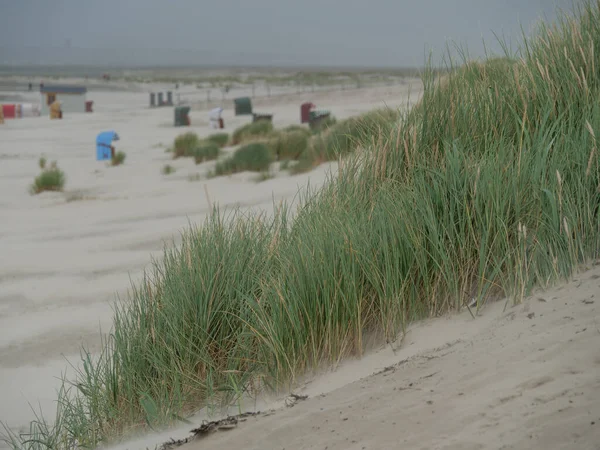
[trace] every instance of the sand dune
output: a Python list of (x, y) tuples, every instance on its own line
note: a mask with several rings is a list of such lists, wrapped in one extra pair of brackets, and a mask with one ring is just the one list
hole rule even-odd
[[(288, 407), (275, 402), (258, 416), (246, 418), (233, 429), (217, 431), (179, 447), (186, 450), (205, 449), (291, 450), (306, 449), (494, 449), (570, 449), (593, 450), (600, 447), (600, 269), (595, 266), (567, 284), (535, 294), (521, 305), (504, 309), (505, 301), (489, 304), (475, 319), (467, 312), (414, 324), (395, 349), (387, 345), (357, 361), (348, 361), (335, 371), (315, 378), (294, 393), (309, 397)], [(181, 431), (127, 443), (118, 447), (132, 449), (153, 447), (161, 437), (164, 442), (189, 436)]]
[[(48, 419), (52, 418), (58, 378), (71, 361), (77, 362), (81, 343), (98, 350), (101, 329), (106, 332), (111, 326), (112, 306), (116, 294), (123, 295), (154, 257), (159, 256), (165, 243), (169, 245), (190, 222), (199, 223), (206, 217), (212, 202), (226, 208), (236, 206), (269, 212), (277, 201), (293, 199), (300, 188), (310, 182), (315, 188), (326, 181), (328, 171), (335, 169), (335, 164), (325, 165), (308, 174), (293, 176), (282, 173), (272, 179), (257, 184), (249, 174), (207, 180), (204, 175), (214, 162), (196, 166), (191, 159), (173, 161), (165, 149), (179, 133), (190, 130), (202, 136), (210, 134), (206, 110), (194, 108), (191, 113), (192, 125), (189, 129), (173, 128), (173, 108), (149, 109), (147, 92), (99, 92), (88, 93), (88, 100), (94, 100), (94, 114), (65, 114), (63, 121), (51, 121), (46, 117), (11, 120), (0, 126), (0, 307), (0, 420), (18, 428), (25, 425), (33, 417), (28, 404), (41, 407)], [(382, 106), (406, 106), (410, 84), (330, 93), (306, 94), (301, 100), (311, 100), (340, 119)], [(30, 195), (27, 189), (39, 171), (37, 160), (43, 154), (49, 161), (56, 160), (68, 177), (65, 192)], [(95, 138), (98, 132), (115, 129), (121, 138), (116, 147), (128, 153), (125, 165), (113, 168), (95, 160)], [(275, 127), (298, 123), (300, 96), (292, 92), (294, 104), (286, 96), (255, 101), (255, 109), (274, 113)], [(227, 131), (248, 122), (250, 117), (234, 117), (229, 99), (224, 115)], [(178, 170), (169, 176), (161, 175), (161, 169), (167, 162)], [(39, 100), (37, 93), (19, 93), (29, 101)], [(412, 87), (413, 93), (421, 87), (418, 83)], [(199, 176), (199, 181), (190, 181), (190, 176)]]
[[(49, 121), (46, 117), (9, 121), (0, 129), (0, 360), (0, 419), (19, 429), (33, 417), (27, 402), (41, 406), (47, 418), (52, 419), (58, 378), (78, 356), (81, 343), (93, 350), (99, 349), (100, 332), (110, 328), (115, 294), (123, 295), (165, 245), (177, 245), (179, 232), (191, 222), (201, 222), (213, 204), (271, 212), (275, 202), (292, 199), (307, 182), (316, 187), (324, 183), (336, 164), (325, 165), (305, 175), (277, 174), (275, 178), (257, 184), (250, 173), (207, 180), (204, 175), (214, 162), (196, 166), (191, 160), (173, 160), (164, 150), (183, 129), (172, 128), (172, 108), (148, 110), (146, 93), (93, 92), (96, 113), (66, 116), (63, 121)], [(265, 398), (243, 402), (242, 411), (264, 411), (226, 431), (218, 431), (183, 446), (188, 449), (388, 449), (392, 448), (455, 449), (565, 448), (598, 449), (600, 441), (600, 268), (595, 265), (569, 283), (534, 295), (521, 306), (504, 308), (504, 301), (488, 305), (475, 320), (468, 312), (414, 324), (401, 340), (306, 380), (294, 393), (308, 397), (286, 408), (285, 398)], [(380, 106), (402, 106), (407, 102), (408, 85), (316, 94), (304, 97), (294, 92), (257, 103), (257, 109), (274, 112), (276, 127), (298, 122), (298, 102), (309, 98), (343, 118)], [(42, 154), (58, 163), (68, 176), (66, 192), (30, 196), (26, 189), (38, 171), (37, 160)], [(98, 131), (115, 128), (123, 138), (116, 145), (127, 153), (125, 166), (110, 168), (94, 160), (94, 139)], [(186, 425), (168, 432), (150, 435), (119, 445), (117, 449), (150, 449), (170, 439), (184, 439), (193, 426)], [(210, 133), (204, 109), (192, 110), (192, 130), (203, 136)], [(228, 131), (250, 120), (224, 112)], [(170, 176), (162, 175), (160, 169), (168, 162), (178, 170)], [(205, 417), (202, 412), (192, 421), (199, 425)]]

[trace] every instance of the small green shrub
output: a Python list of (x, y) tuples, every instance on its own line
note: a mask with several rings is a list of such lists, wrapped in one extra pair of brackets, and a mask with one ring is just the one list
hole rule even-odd
[(390, 109), (380, 109), (359, 116), (346, 119), (332, 125), (311, 137), (305, 151), (300, 155), (301, 163), (294, 166), (291, 170), (296, 173), (307, 171), (323, 162), (335, 160), (351, 153), (358, 147), (360, 143), (368, 142), (374, 137), (380, 135), (387, 135), (392, 127), (396, 125), (399, 115), (398, 111)]
[(122, 151), (119, 151), (115, 153), (115, 154), (111, 159), (111, 165), (113, 166), (117, 166), (123, 164), (126, 158), (126, 154)]
[(304, 133), (308, 136), (312, 134), (310, 129), (306, 127), (299, 125), (294, 124), (288, 126), (282, 129), (284, 130), (281, 131), (288, 132), (296, 131)]
[(202, 142), (198, 147), (194, 149), (193, 154), (196, 164), (199, 164), (208, 161), (216, 159), (219, 155), (220, 151), (220, 147), (216, 143), (212, 142)]
[(271, 122), (262, 120), (256, 122), (250, 123), (236, 129), (232, 136), (231, 145), (237, 145), (252, 140), (256, 140), (260, 138), (269, 136), (273, 131), (273, 126)]
[(337, 121), (335, 117), (330, 115), (330, 116), (324, 118), (316, 122), (311, 126), (311, 130), (313, 134), (317, 134), (332, 127), (333, 126), (337, 123)]
[(46, 166), (47, 161), (45, 157), (40, 157), (38, 164), (41, 170), (44, 170)]
[(205, 140), (211, 143), (215, 143), (218, 147), (222, 148), (226, 146), (229, 140), (229, 134), (227, 133), (216, 133), (207, 137)]
[(274, 160), (274, 156), (271, 150), (263, 143), (252, 143), (238, 149), (233, 156), (217, 164), (214, 173), (217, 176), (245, 171), (250, 171), (259, 172), (268, 170), (271, 164)]
[(174, 167), (168, 164), (166, 164), (162, 169), (161, 171), (163, 175), (168, 175), (175, 172), (176, 170)]
[(34, 182), (29, 189), (32, 194), (38, 194), (44, 191), (62, 191), (66, 180), (64, 172), (57, 167), (56, 162), (53, 162), (50, 168), (46, 169), (44, 164), (42, 171), (34, 180)]
[(207, 177), (212, 178), (218, 176), (226, 175), (238, 172), (232, 157), (231, 157), (219, 162), (215, 166), (214, 170), (207, 172)]
[(329, 150), (329, 146), (333, 144), (329, 140), (326, 135), (319, 134), (311, 137), (305, 150), (298, 159), (298, 163), (291, 167), (291, 172), (295, 174), (298, 173), (303, 173), (308, 171), (323, 162), (334, 158), (328, 157), (330, 151), (333, 152), (333, 149)]
[(291, 174), (299, 174), (308, 172), (314, 168), (316, 164), (315, 161), (308, 158), (302, 158), (289, 168)]
[(174, 142), (173, 149), (173, 158), (186, 157), (193, 156), (193, 150), (199, 146), (200, 140), (196, 134), (192, 132), (188, 132), (176, 137)]
[(237, 150), (234, 154), (233, 159), (236, 164), (236, 166), (242, 168), (242, 170), (259, 171), (268, 169), (274, 158), (272, 153), (264, 144), (258, 143), (254, 143), (245, 146)]
[(276, 156), (278, 160), (287, 159), (291, 159), (296, 160), (304, 153), (308, 145), (310, 135), (303, 131), (295, 130), (291, 130), (293, 131), (281, 132), (269, 140), (267, 144)]

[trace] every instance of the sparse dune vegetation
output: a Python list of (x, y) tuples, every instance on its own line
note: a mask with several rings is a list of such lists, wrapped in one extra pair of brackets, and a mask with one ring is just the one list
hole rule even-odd
[(126, 157), (126, 153), (122, 151), (117, 151), (111, 159), (111, 165), (114, 166), (118, 166), (124, 164)]
[(196, 133), (191, 132), (187, 132), (177, 137), (174, 142), (172, 154), (174, 159), (184, 157), (189, 157), (193, 156), (194, 150), (200, 145), (200, 140)]
[(199, 164), (208, 161), (216, 159), (219, 155), (220, 149), (219, 145), (215, 143), (210, 141), (202, 142), (193, 150), (193, 155), (196, 164)]
[(231, 145), (237, 145), (257, 140), (258, 139), (267, 137), (273, 133), (273, 125), (270, 121), (260, 120), (245, 125), (235, 130), (232, 135), (231, 140)]
[(276, 156), (278, 160), (296, 160), (306, 151), (309, 140), (309, 135), (303, 130), (296, 130), (294, 129), (290, 131), (283, 131), (275, 135), (266, 142), (268, 146)]
[(206, 140), (207, 141), (215, 144), (222, 148), (226, 146), (229, 140), (229, 134), (224, 132), (220, 132), (222, 133), (215, 133), (207, 137)]
[(271, 164), (274, 160), (274, 155), (270, 148), (263, 144), (258, 142), (254, 142), (241, 147), (230, 157), (217, 163), (215, 167), (215, 176), (228, 175), (242, 171), (263, 172), (268, 171)]
[(176, 169), (172, 166), (168, 164), (167, 164), (162, 167), (161, 172), (164, 175), (169, 175), (176, 172)]
[(63, 171), (58, 166), (56, 162), (52, 162), (51, 166), (46, 168), (46, 159), (42, 156), (38, 162), (41, 172), (38, 176), (36, 176), (33, 183), (30, 187), (30, 192), (33, 194), (38, 194), (45, 191), (62, 191), (66, 181), (66, 177)]
[[(597, 141), (600, 134), (600, 1), (588, 2), (576, 17), (541, 26), (525, 43), (518, 57), (450, 63), (443, 78), (432, 67), (423, 74), (423, 99), (408, 112), (384, 109), (334, 123), (313, 135), (298, 129), (276, 131), (268, 121), (249, 124), (231, 134), (230, 145), (243, 144), (233, 155), (216, 163), (216, 176), (249, 170), (264, 178), (274, 160), (297, 160), (289, 169), (297, 173), (343, 157), (339, 171), (320, 191), (305, 193), (296, 212), (281, 204), (272, 216), (237, 211), (226, 216), (217, 206), (204, 223), (186, 230), (179, 247), (168, 249), (126, 300), (117, 304), (113, 327), (99, 354), (82, 353), (82, 369), (60, 390), (56, 423), (53, 427), (40, 420), (32, 422), (29, 436), (8, 432), (8, 442), (17, 449), (71, 448), (75, 440), (81, 448), (91, 448), (140, 430), (171, 425), (203, 405), (219, 406), (234, 403), (246, 394), (290, 389), (304, 374), (365, 352), (367, 340), (392, 341), (413, 321), (471, 307), (473, 313), (487, 302), (502, 298), (517, 304), (536, 286), (546, 286), (571, 276), (580, 264), (597, 257), (600, 243), (600, 166)], [(213, 139), (209, 148), (192, 132), (176, 138), (173, 157), (195, 156), (197, 163), (217, 157), (224, 138)], [(42, 182), (39, 186), (63, 184)]]

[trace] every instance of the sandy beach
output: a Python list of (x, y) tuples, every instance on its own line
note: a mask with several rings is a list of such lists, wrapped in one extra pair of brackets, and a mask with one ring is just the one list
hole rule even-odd
[(181, 448), (190, 449), (387, 449), (396, 448), (419, 449), (571, 449), (592, 450), (600, 448), (600, 306), (600, 267), (580, 274), (570, 283), (536, 294), (521, 305), (504, 309), (504, 301), (493, 303), (474, 319), (467, 313), (423, 322), (412, 327), (398, 349), (383, 348), (359, 361), (349, 362), (337, 371), (315, 380), (295, 393), (309, 397), (289, 407), (283, 407), (270, 416), (251, 417), (232, 430), (218, 431)]
[(600, 51), (600, 0), (513, 2), (505, 8), (495, 2), (276, 2), (132, 2), (4, 2), (0, 18), (0, 450), (600, 450)]
[[(572, 280), (547, 290), (539, 290), (520, 305), (510, 307), (504, 300), (488, 304), (475, 318), (468, 311), (415, 323), (399, 341), (373, 350), (360, 359), (344, 361), (340, 366), (308, 379), (292, 392), (301, 399), (285, 397), (247, 401), (241, 411), (260, 414), (240, 418), (236, 423), (201, 435), (191, 429), (226, 416), (208, 418), (201, 415), (192, 419), (194, 426), (182, 426), (167, 432), (152, 434), (115, 446), (112, 450), (156, 448), (189, 450), (212, 449), (282, 450), (323, 449), (381, 450), (394, 448), (462, 450), (501, 449), (571, 449), (596, 450), (600, 448), (600, 307), (600, 266), (597, 262), (586, 267)], [(238, 408), (230, 408), (231, 417), (238, 414)]]
[[(191, 112), (191, 128), (173, 128), (173, 108), (148, 109), (148, 93), (141, 91), (90, 91), (88, 98), (95, 101), (95, 113), (67, 115), (61, 122), (42, 117), (7, 121), (0, 129), (0, 255), (0, 420), (19, 430), (33, 418), (28, 402), (51, 420), (61, 372), (68, 370), (68, 361), (77, 362), (81, 344), (96, 352), (100, 347), (100, 335), (111, 327), (112, 304), (118, 294), (123, 297), (165, 245), (177, 245), (179, 233), (190, 223), (201, 223), (214, 203), (223, 208), (241, 207), (269, 213), (280, 200), (292, 201), (303, 186), (320, 187), (336, 169), (335, 162), (299, 176), (277, 171), (274, 178), (258, 183), (252, 173), (208, 179), (205, 175), (215, 162), (196, 165), (190, 158), (174, 160), (165, 150), (179, 133), (192, 130), (200, 136), (210, 135), (206, 110), (199, 101)], [(307, 397), (288, 407), (284, 397), (245, 402), (241, 410), (262, 413), (239, 422), (233, 429), (218, 431), (183, 445), (183, 449), (381, 449), (400, 448), (441, 449), (600, 448), (600, 357), (597, 350), (600, 339), (600, 267), (590, 264), (575, 280), (532, 296), (519, 306), (505, 308), (504, 300), (487, 305), (475, 319), (467, 312), (413, 324), (399, 342), (373, 349), (361, 359), (346, 361), (334, 369), (307, 379), (293, 393)], [(415, 80), (403, 85), (299, 94), (295, 89), (255, 101), (256, 110), (273, 113), (276, 128), (298, 123), (300, 102), (310, 100), (342, 119), (382, 106), (401, 107), (416, 99), (420, 86)], [(65, 192), (30, 195), (27, 188), (39, 171), (37, 163), (41, 155), (57, 161), (68, 177)], [(94, 159), (96, 134), (112, 128), (122, 136), (116, 147), (128, 153), (124, 166), (110, 167)], [(199, 415), (190, 424), (119, 445), (118, 449), (153, 448), (171, 439), (183, 439), (207, 417)], [(227, 132), (249, 121), (249, 117), (234, 117), (229, 100), (224, 115)], [(168, 162), (177, 172), (167, 176), (160, 169)], [(20, 93), (25, 98), (36, 99), (34, 94)]]
[[(295, 176), (282, 172), (263, 182), (257, 183), (254, 174), (244, 173), (229, 177), (207, 179), (205, 175), (215, 162), (195, 165), (191, 158), (175, 160), (165, 151), (177, 135), (190, 130), (203, 137), (214, 131), (209, 128), (207, 110), (196, 104), (191, 111), (191, 128), (174, 128), (172, 107), (149, 109), (147, 87), (125, 91), (92, 89), (86, 97), (94, 102), (94, 113), (66, 115), (59, 121), (41, 117), (7, 120), (0, 128), (0, 280), (0, 420), (17, 429), (27, 424), (33, 417), (29, 404), (37, 410), (41, 407), (47, 419), (52, 420), (61, 373), (67, 370), (71, 361), (77, 363), (81, 344), (94, 351), (99, 348), (101, 332), (109, 331), (112, 321), (112, 304), (117, 295), (124, 296), (151, 263), (152, 257), (160, 257), (164, 245), (176, 244), (180, 232), (190, 223), (201, 223), (214, 203), (224, 208), (240, 207), (269, 212), (278, 201), (293, 199), (303, 186), (319, 187), (335, 167), (334, 163), (321, 166), (309, 173)], [(408, 80), (405, 84), (361, 89), (298, 93), (294, 88), (284, 95), (257, 98), (254, 110), (273, 113), (275, 128), (299, 123), (299, 104), (304, 101), (312, 101), (341, 120), (381, 106), (404, 107), (410, 98), (415, 101), (421, 85), (417, 80)], [(42, 156), (57, 163), (67, 176), (65, 191), (30, 196), (28, 188), (39, 171), (38, 159)], [(127, 159), (123, 166), (113, 168), (95, 160), (95, 136), (104, 130), (116, 130), (121, 139), (116, 144), (117, 150), (126, 151)], [(234, 117), (231, 100), (225, 100), (223, 116), (228, 133), (251, 120), (248, 116)], [(4, 96), (17, 95), (25, 101), (39, 101), (39, 93), (5, 91)], [(167, 162), (177, 170), (166, 177), (160, 171)]]

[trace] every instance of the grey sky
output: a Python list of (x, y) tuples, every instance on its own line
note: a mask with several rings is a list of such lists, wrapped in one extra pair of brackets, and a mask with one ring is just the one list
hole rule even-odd
[(569, 11), (578, 0), (234, 0), (0, 0), (0, 64), (48, 63), (69, 64), (182, 64), (195, 65), (210, 64), (396, 66), (422, 66), (427, 48), (440, 53), (447, 41), (467, 44), (471, 56), (481, 56), (483, 52), (482, 38), (494, 51), (500, 51), (492, 31), (516, 43), (520, 36), (520, 24), (527, 31), (538, 18), (555, 19), (556, 6)]

